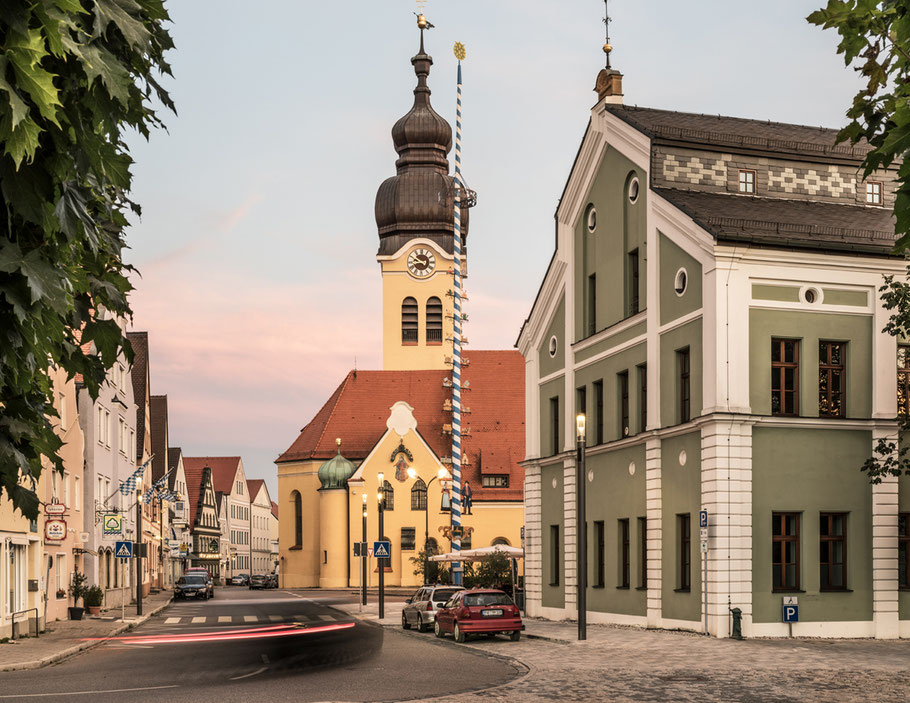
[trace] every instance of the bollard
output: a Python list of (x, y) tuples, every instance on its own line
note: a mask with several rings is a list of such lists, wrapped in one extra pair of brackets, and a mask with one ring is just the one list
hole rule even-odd
[(731, 637), (732, 639), (741, 640), (743, 639), (741, 626), (742, 620), (742, 611), (738, 608), (732, 608), (730, 611), (732, 615), (732, 630)]

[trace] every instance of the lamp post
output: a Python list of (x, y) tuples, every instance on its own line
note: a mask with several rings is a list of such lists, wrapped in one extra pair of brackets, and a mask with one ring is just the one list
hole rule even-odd
[[(378, 540), (381, 541), (384, 539), (384, 473), (379, 471), (378, 476), (379, 489), (377, 494), (378, 504), (378, 527), (379, 531)], [(379, 620), (381, 621), (384, 617), (384, 572), (385, 566), (384, 559), (380, 557), (377, 559), (379, 575), (379, 593), (378, 597), (379, 603)]]
[(362, 545), (363, 549), (361, 552), (361, 605), (367, 605), (367, 592), (366, 588), (367, 572), (367, 553), (363, 550), (366, 550), (367, 538), (367, 502), (368, 498), (365, 492), (363, 498), (362, 523)]
[(137, 533), (137, 541), (135, 549), (137, 584), (136, 596), (137, 606), (137, 616), (143, 615), (142, 598), (142, 536), (142, 492), (140, 488), (136, 494), (137, 502), (136, 507)]
[(586, 640), (586, 598), (587, 556), (586, 507), (585, 446), (585, 414), (578, 414), (576, 420), (577, 439), (576, 456), (577, 475), (576, 480), (577, 551), (577, 574), (578, 641)]
[[(424, 565), (424, 585), (429, 585), (428, 574), (429, 561), (428, 548), (428, 518), (429, 496), (429, 487), (433, 480), (450, 478), (450, 473), (442, 466), (438, 471), (436, 476), (432, 477), (426, 484), (425, 519)], [(417, 471), (413, 467), (409, 467), (407, 471), (408, 476), (412, 479), (419, 478)]]

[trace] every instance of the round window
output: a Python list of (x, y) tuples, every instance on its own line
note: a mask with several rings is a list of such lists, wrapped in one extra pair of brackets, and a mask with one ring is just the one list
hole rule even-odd
[(817, 302), (820, 298), (819, 291), (814, 288), (808, 288), (803, 291), (803, 298), (805, 302), (809, 304), (813, 304)]
[(586, 218), (587, 226), (589, 233), (593, 233), (596, 229), (597, 221), (597, 216), (596, 209), (591, 205), (588, 209)]
[(674, 284), (674, 289), (677, 296), (682, 296), (685, 292), (687, 288), (687, 271), (682, 267), (676, 274)]
[(555, 335), (550, 338), (549, 343), (548, 350), (549, 348), (549, 354), (551, 358), (555, 357), (558, 349), (558, 341)]
[(628, 190), (628, 196), (630, 203), (635, 203), (639, 196), (640, 187), (640, 183), (637, 176), (633, 177), (629, 183)]

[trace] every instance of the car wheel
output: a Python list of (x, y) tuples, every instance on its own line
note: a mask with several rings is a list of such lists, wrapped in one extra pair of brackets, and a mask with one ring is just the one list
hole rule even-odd
[(464, 643), (466, 639), (465, 634), (461, 630), (457, 621), (454, 626), (454, 638), (456, 642), (460, 643)]
[(438, 619), (435, 623), (434, 632), (436, 637), (439, 638), (444, 638), (444, 633), (440, 626)]
[(510, 640), (514, 642), (515, 642), (519, 641), (521, 636), (521, 632), (516, 630), (510, 633)]
[(410, 630), (411, 626), (407, 619), (406, 615), (403, 611), (402, 614), (402, 628), (406, 630)]
[(430, 628), (422, 621), (422, 616), (418, 615), (417, 628), (418, 632), (427, 632)]

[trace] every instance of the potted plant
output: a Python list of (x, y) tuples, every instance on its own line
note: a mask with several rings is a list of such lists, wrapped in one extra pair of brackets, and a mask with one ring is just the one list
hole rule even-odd
[(78, 605), (80, 599), (84, 598), (86, 590), (85, 584), (86, 580), (86, 576), (82, 573), (74, 570), (69, 588), (69, 593), (73, 598), (74, 605), (68, 608), (69, 614), (71, 620), (81, 620), (84, 612), (84, 608)]
[(103, 589), (97, 585), (93, 585), (85, 589), (83, 598), (84, 603), (90, 614), (95, 615), (100, 614), (101, 606), (104, 595)]

